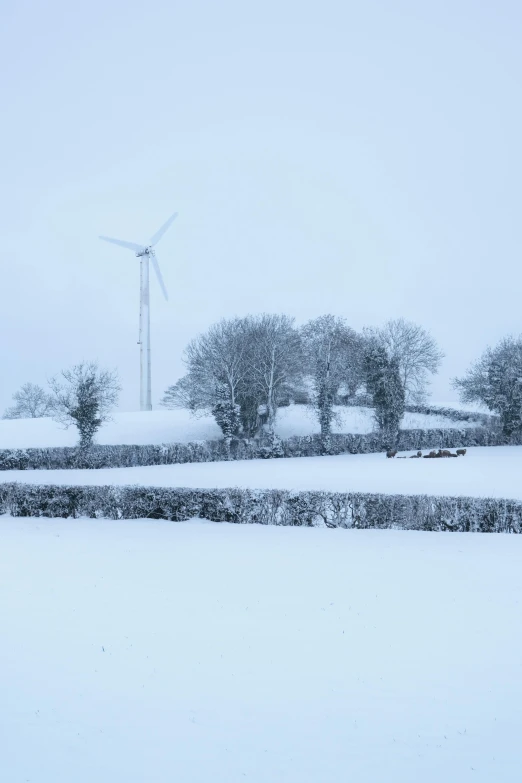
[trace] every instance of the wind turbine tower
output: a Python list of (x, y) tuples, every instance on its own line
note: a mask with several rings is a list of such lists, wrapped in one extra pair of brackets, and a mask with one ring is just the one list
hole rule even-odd
[(151, 262), (165, 299), (168, 300), (168, 296), (155, 253), (155, 247), (175, 219), (178, 213), (174, 213), (151, 239), (149, 244), (145, 246), (104, 236), (98, 238), (133, 251), (140, 260), (140, 307), (139, 330), (140, 360), (140, 407), (142, 411), (152, 411), (151, 392), (151, 352), (150, 329), (150, 301), (149, 278), (149, 262)]

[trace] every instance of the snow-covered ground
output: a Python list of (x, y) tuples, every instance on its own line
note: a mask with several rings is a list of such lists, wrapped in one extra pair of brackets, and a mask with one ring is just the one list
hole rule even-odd
[[(201, 440), (217, 439), (221, 438), (221, 432), (212, 416), (195, 417), (185, 410), (115, 413), (112, 421), (106, 424), (98, 433), (97, 440), (100, 444), (157, 444), (173, 442), (182, 443)], [(78, 440), (75, 428), (65, 430), (49, 418), (16, 420), (0, 420), (0, 448), (19, 448), (65, 446), (74, 446)], [(317, 420), (306, 406), (295, 405), (279, 410), (276, 429), (280, 437), (285, 438), (295, 435), (306, 435), (319, 432)], [(335, 432), (352, 433), (367, 433), (373, 430), (372, 415), (370, 409), (339, 407), (340, 420), (333, 428)], [(443, 417), (406, 413), (402, 427), (406, 429), (429, 428), (460, 428), (477, 425), (453, 421)]]
[(370, 492), (393, 494), (416, 494), (513, 498), (522, 499), (522, 447), (518, 446), (468, 448), (466, 456), (455, 459), (387, 459), (384, 454), (349, 455), (301, 458), (182, 464), (162, 466), (92, 470), (62, 470), (0, 471), (0, 482), (18, 481), (33, 484), (86, 485), (134, 485), (201, 488), (226, 488), (237, 487)]
[(522, 701), (521, 650), (522, 537), (382, 531), (350, 531), (137, 521), (9, 519), (0, 517), (0, 614), (3, 634), (0, 649), (0, 775), (4, 783), (173, 783), (339, 783), (346, 780), (361, 783), (516, 783), (522, 767), (520, 705)]

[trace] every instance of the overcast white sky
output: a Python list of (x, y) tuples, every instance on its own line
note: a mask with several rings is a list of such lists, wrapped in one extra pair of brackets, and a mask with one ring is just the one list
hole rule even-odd
[(447, 357), (432, 390), (438, 400), (454, 398), (448, 382), (501, 335), (522, 332), (520, 250), (522, 111), (520, 107), (522, 4), (516, 1), (423, 0), (266, 0), (260, 2), (241, 0), (109, 0), (72, 3), (67, 0), (3, 0), (0, 11), (1, 153), (0, 185), (1, 345), (0, 412), (22, 382), (39, 381), (84, 357), (118, 369), (124, 385), (121, 408), (132, 410), (139, 406), (138, 304), (139, 263), (131, 253), (98, 241), (99, 233), (144, 243), (175, 209), (180, 216), (157, 249), (170, 299), (166, 304), (152, 279), (153, 398), (157, 403), (165, 387), (182, 375), (181, 353), (188, 340), (223, 316), (265, 311), (290, 313), (300, 322), (327, 312), (343, 315), (355, 329), (401, 316), (421, 323), (433, 333)]

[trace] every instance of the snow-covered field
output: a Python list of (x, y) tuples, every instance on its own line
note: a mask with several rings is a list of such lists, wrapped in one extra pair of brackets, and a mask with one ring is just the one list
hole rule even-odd
[[(182, 443), (201, 440), (217, 439), (221, 438), (221, 432), (212, 416), (195, 417), (185, 410), (120, 413), (114, 414), (113, 420), (105, 425), (98, 434), (97, 441), (101, 444), (157, 444), (173, 442)], [(65, 430), (49, 418), (18, 420), (0, 420), (0, 448), (21, 448), (63, 446), (74, 446), (77, 441), (77, 434), (74, 428)], [(295, 405), (279, 410), (276, 429), (279, 436), (285, 438), (295, 435), (307, 435), (320, 432), (316, 419), (306, 406)], [(337, 408), (341, 419), (333, 428), (335, 432), (352, 433), (367, 433), (373, 431), (372, 412), (366, 408)], [(406, 429), (431, 428), (460, 428), (477, 425), (451, 421), (443, 417), (406, 413), (402, 427)]]
[(520, 705), (522, 701), (521, 647), (522, 537), (382, 531), (339, 531), (140, 521), (2, 519), (0, 523), (0, 613), (2, 628), (0, 651), (0, 779), (6, 783), (173, 783), (339, 783), (346, 780), (361, 783), (516, 783), (522, 763)]
[(367, 492), (372, 493), (490, 497), (522, 499), (522, 446), (504, 446), (484, 448), (469, 448), (466, 456), (455, 459), (387, 459), (384, 454), (355, 455), (185, 464), (161, 466), (94, 470), (60, 470), (0, 471), (0, 482), (18, 481), (33, 484), (84, 485), (134, 485), (200, 488), (226, 488), (237, 487)]

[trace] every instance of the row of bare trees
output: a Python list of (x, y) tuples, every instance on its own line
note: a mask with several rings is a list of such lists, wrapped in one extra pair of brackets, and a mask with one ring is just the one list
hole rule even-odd
[(286, 400), (306, 397), (317, 415), (323, 437), (329, 435), (336, 415), (335, 405), (341, 392), (353, 398), (362, 388), (373, 397), (376, 421), (382, 430), (397, 431), (403, 414), (405, 401), (418, 402), (425, 398), (429, 374), (437, 371), (442, 356), (431, 336), (421, 327), (401, 319), (389, 322), (379, 329), (366, 329), (360, 334), (350, 327), (343, 318), (327, 315), (312, 320), (300, 328), (296, 327), (293, 319), (285, 315), (261, 315), (223, 320), (189, 343), (184, 356), (187, 372), (177, 383), (167, 389), (163, 401), (166, 407), (183, 407), (195, 412), (212, 413), (226, 438), (255, 436), (262, 430), (272, 432), (278, 408)]
[[(341, 394), (353, 398), (360, 390), (372, 396), (376, 424), (388, 435), (392, 446), (404, 412), (405, 401), (418, 402), (425, 397), (429, 373), (436, 372), (442, 356), (431, 336), (421, 327), (401, 319), (389, 322), (379, 329), (366, 329), (359, 334), (340, 317), (325, 315), (310, 321), (299, 329), (288, 315), (261, 314), (242, 318), (224, 319), (190, 342), (184, 356), (187, 372), (177, 383), (167, 389), (163, 401), (165, 407), (185, 407), (193, 412), (211, 413), (227, 439), (256, 436), (263, 432), (273, 434), (278, 408), (292, 399), (308, 402), (316, 414), (323, 437), (330, 434), (337, 415), (336, 406)], [(14, 396), (14, 405), (4, 413), (5, 418), (51, 416), (64, 425), (77, 427), (81, 448), (87, 448), (117, 402), (120, 388), (116, 372), (102, 369), (95, 363), (82, 362), (52, 379), (47, 390), (28, 382)]]
[[(191, 342), (185, 351), (186, 375), (167, 390), (163, 402), (164, 406), (187, 408), (194, 412), (212, 413), (226, 438), (254, 436), (264, 430), (272, 432), (279, 406), (292, 399), (309, 402), (316, 413), (323, 436), (329, 435), (336, 416), (336, 403), (342, 396), (354, 398), (362, 390), (371, 397), (376, 423), (392, 445), (407, 403), (420, 403), (426, 394), (429, 375), (436, 372), (442, 357), (432, 337), (421, 327), (401, 319), (390, 321), (379, 329), (366, 329), (358, 333), (347, 325), (344, 319), (329, 315), (321, 316), (298, 329), (288, 315), (264, 315), (222, 320)], [(73, 425), (78, 429), (81, 448), (88, 447), (118, 401), (120, 386), (116, 372), (102, 369), (96, 363), (82, 362), (52, 379), (47, 390), (33, 383), (27, 383), (13, 395), (14, 405), (4, 413), (4, 418), (34, 418), (50, 415), (66, 427)], [(464, 403), (480, 403), (499, 416), (503, 432), (508, 438), (522, 431), (522, 338), (508, 337), (483, 353), (462, 378), (453, 381)]]

